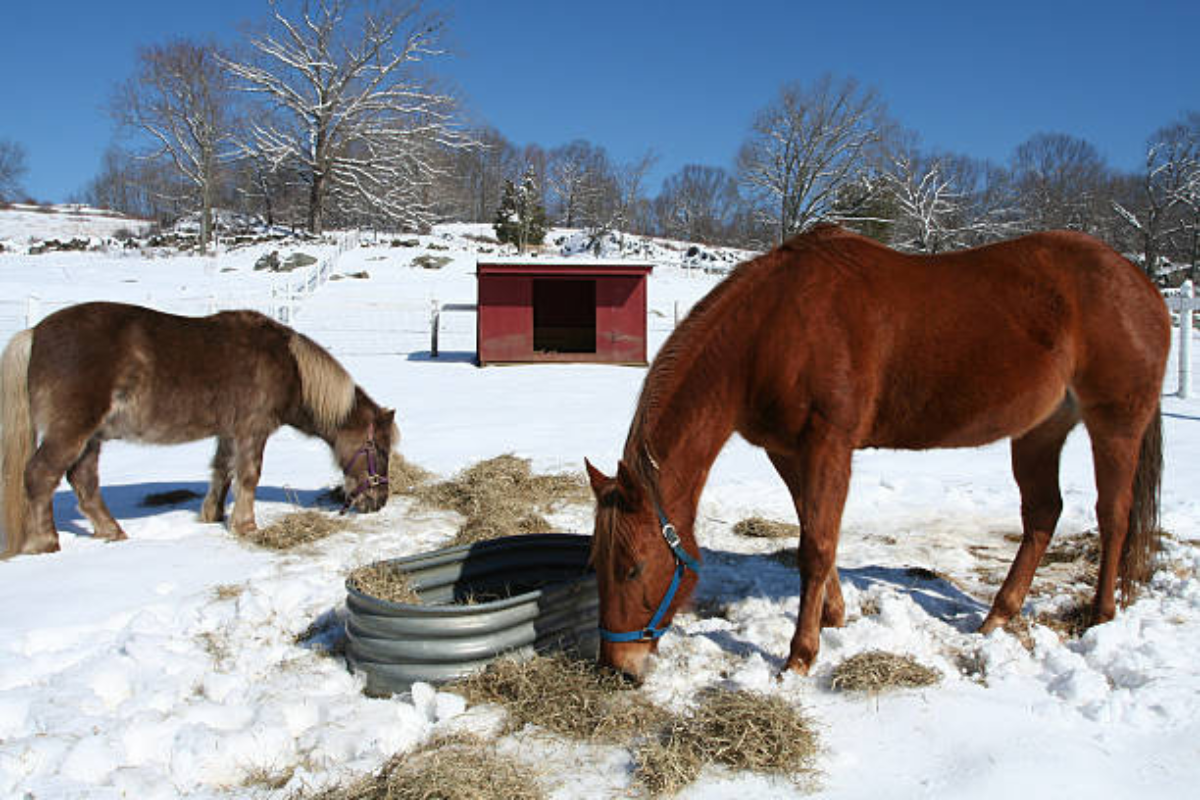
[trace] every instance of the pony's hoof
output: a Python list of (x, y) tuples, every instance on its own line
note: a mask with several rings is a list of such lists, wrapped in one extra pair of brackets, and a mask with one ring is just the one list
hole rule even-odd
[(26, 543), (21, 552), (24, 554), (46, 554), (60, 551), (60, 545), (57, 536), (53, 538), (41, 538), (32, 540)]

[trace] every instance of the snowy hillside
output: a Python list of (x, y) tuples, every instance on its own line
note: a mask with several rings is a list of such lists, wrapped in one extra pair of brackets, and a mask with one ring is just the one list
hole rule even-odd
[(33, 241), (104, 238), (124, 233), (137, 235), (149, 228), (149, 222), (128, 217), (118, 213), (76, 204), (37, 206), (21, 204), (14, 204), (5, 208), (0, 208), (0, 252), (4, 249), (4, 243), (8, 242), (8, 249), (26, 245)]
[[(735, 438), (718, 459), (702, 499), (697, 533), (706, 561), (696, 604), (663, 639), (659, 662), (643, 690), (664, 706), (686, 707), (705, 686), (747, 687), (778, 694), (806, 708), (820, 724), (819, 798), (1191, 797), (1200, 776), (1200, 578), (1200, 400), (1163, 399), (1167, 469), (1163, 497), (1167, 564), (1143, 598), (1112, 622), (1071, 641), (1035, 624), (1025, 645), (1010, 633), (974, 634), (1016, 548), (1020, 507), (1005, 443), (968, 451), (858, 453), (839, 557), (849, 625), (825, 632), (813, 676), (775, 681), (796, 621), (798, 578), (772, 554), (782, 543), (736, 536), (732, 525), (753, 515), (791, 522), (791, 500), (762, 453)], [(204, 494), (212, 442), (157, 449), (119, 442), (106, 445), (100, 467), (104, 496), (131, 539), (117, 544), (96, 543), (65, 482), (54, 499), (63, 552), (0, 561), (0, 797), (273, 798), (372, 771), (392, 755), (454, 728), (494, 733), (497, 715), (489, 709), (465, 709), (457, 696), (422, 686), (408, 698), (369, 699), (341, 660), (304, 645), (303, 633), (342, 614), (345, 575), (361, 563), (443, 547), (460, 522), (454, 514), (421, 510), (397, 497), (379, 514), (357, 517), (351, 531), (282, 555), (240, 543), (221, 526), (197, 522), (198, 500), (168, 509), (143, 507), (145, 495), (179, 487)], [(294, 325), (328, 347), (376, 400), (396, 408), (404, 457), (444, 476), (508, 451), (531, 459), (538, 471), (581, 470), (584, 456), (611, 472), (622, 447), (645, 369), (585, 364), (476, 369), (472, 314), (443, 313), (440, 359), (428, 354), (431, 306), (475, 303), (475, 258), (497, 254), (488, 226), (446, 225), (427, 235), (371, 239), (337, 257), (334, 244), (259, 244), (204, 258), (159, 252), (0, 254), (0, 337), (65, 304), (104, 297), (197, 314), (224, 306), (274, 307), (300, 274), (254, 269), (269, 252), (336, 258), (332, 272), (298, 302)], [(652, 354), (681, 315), (746, 254), (638, 239), (623, 254), (657, 263), (648, 287)], [(621, 798), (631, 791), (629, 754), (620, 748), (579, 746), (542, 737), (508, 737), (508, 750), (543, 768), (555, 798)], [(305, 505), (340, 478), (325, 445), (284, 428), (268, 444), (258, 496), (260, 525)], [(939, 686), (864, 698), (832, 691), (829, 671), (846, 657), (875, 647), (912, 655), (945, 675)], [(1077, 430), (1063, 454), (1064, 510), (1056, 542), (1094, 536), (1094, 494), (1086, 436)], [(753, 775), (710, 772), (682, 795), (691, 798), (799, 797), (798, 788)], [(1079, 589), (1060, 565), (1040, 571), (1027, 612), (1052, 611)], [(573, 505), (550, 518), (559, 530), (590, 532), (591, 508)], [(573, 233), (555, 230), (547, 241), (578, 250)], [(1174, 354), (1163, 390), (1174, 392)]]

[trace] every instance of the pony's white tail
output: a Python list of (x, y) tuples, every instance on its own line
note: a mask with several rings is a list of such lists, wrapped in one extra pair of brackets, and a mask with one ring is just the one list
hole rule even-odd
[(28, 384), (28, 371), (34, 331), (30, 328), (15, 335), (0, 356), (0, 531), (3, 535), (4, 549), (0, 553), (0, 557), (6, 558), (20, 552), (24, 544), (24, 524), (28, 510), (23, 474), (36, 444), (36, 431), (32, 422)]

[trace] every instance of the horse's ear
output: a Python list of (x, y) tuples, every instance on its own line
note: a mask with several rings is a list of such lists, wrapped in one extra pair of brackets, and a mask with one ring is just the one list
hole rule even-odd
[(642, 485), (623, 460), (618, 462), (617, 483), (622, 496), (630, 506), (636, 507), (641, 504), (643, 495)]
[(585, 458), (585, 466), (593, 492), (598, 496), (604, 488), (610, 484), (612, 480), (593, 465), (589, 460)]
[(394, 422), (395, 414), (395, 410), (385, 408), (380, 411), (378, 418), (378, 426), (385, 428), (390, 427)]

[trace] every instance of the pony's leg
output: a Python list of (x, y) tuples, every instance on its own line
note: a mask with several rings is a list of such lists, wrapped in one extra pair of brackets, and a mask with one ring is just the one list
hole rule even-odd
[(797, 625), (785, 668), (803, 674), (807, 673), (818, 652), (822, 621), (840, 622), (845, 613), (839, 586), (836, 596), (826, 590), (830, 580), (837, 580), (835, 561), (842, 514), (850, 480), (853, 449), (843, 437), (827, 425), (819, 424), (811, 428), (797, 456), (772, 455), (772, 461), (792, 490), (801, 527), (799, 562), (802, 587)]
[(234, 445), (237, 488), (230, 527), (237, 536), (251, 533), (257, 529), (254, 511), (254, 501), (255, 491), (260, 477), (263, 453), (267, 436), (255, 436), (238, 440)]
[(127, 539), (126, 535), (112, 515), (105, 503), (99, 489), (99, 473), (98, 468), (101, 443), (97, 437), (91, 437), (85, 446), (82, 454), (67, 472), (67, 477), (77, 497), (79, 507), (92, 523), (95, 538), (114, 541)]
[(1019, 614), (1037, 568), (1048, 546), (1060, 516), (1063, 506), (1059, 482), (1060, 455), (1067, 437), (1080, 418), (1073, 400), (1068, 399), (1045, 421), (1019, 438), (1013, 440), (1011, 446), (1012, 470), (1020, 491), (1023, 538), (1008, 574), (994, 600), (993, 605), (979, 632), (986, 634), (1005, 625), (1011, 618)]
[(200, 517), (201, 522), (222, 522), (225, 518), (225, 506), (232, 479), (234, 447), (233, 439), (226, 437), (218, 437), (217, 449), (212, 462), (212, 473), (211, 482), (202, 506)]
[(67, 470), (78, 461), (86, 443), (87, 437), (69, 437), (61, 435), (61, 431), (49, 430), (26, 466), (24, 476), (26, 494), (29, 504), (29, 514), (26, 520), (25, 540), (22, 553), (41, 553), (58, 551), (60, 547), (53, 516), (53, 494)]

